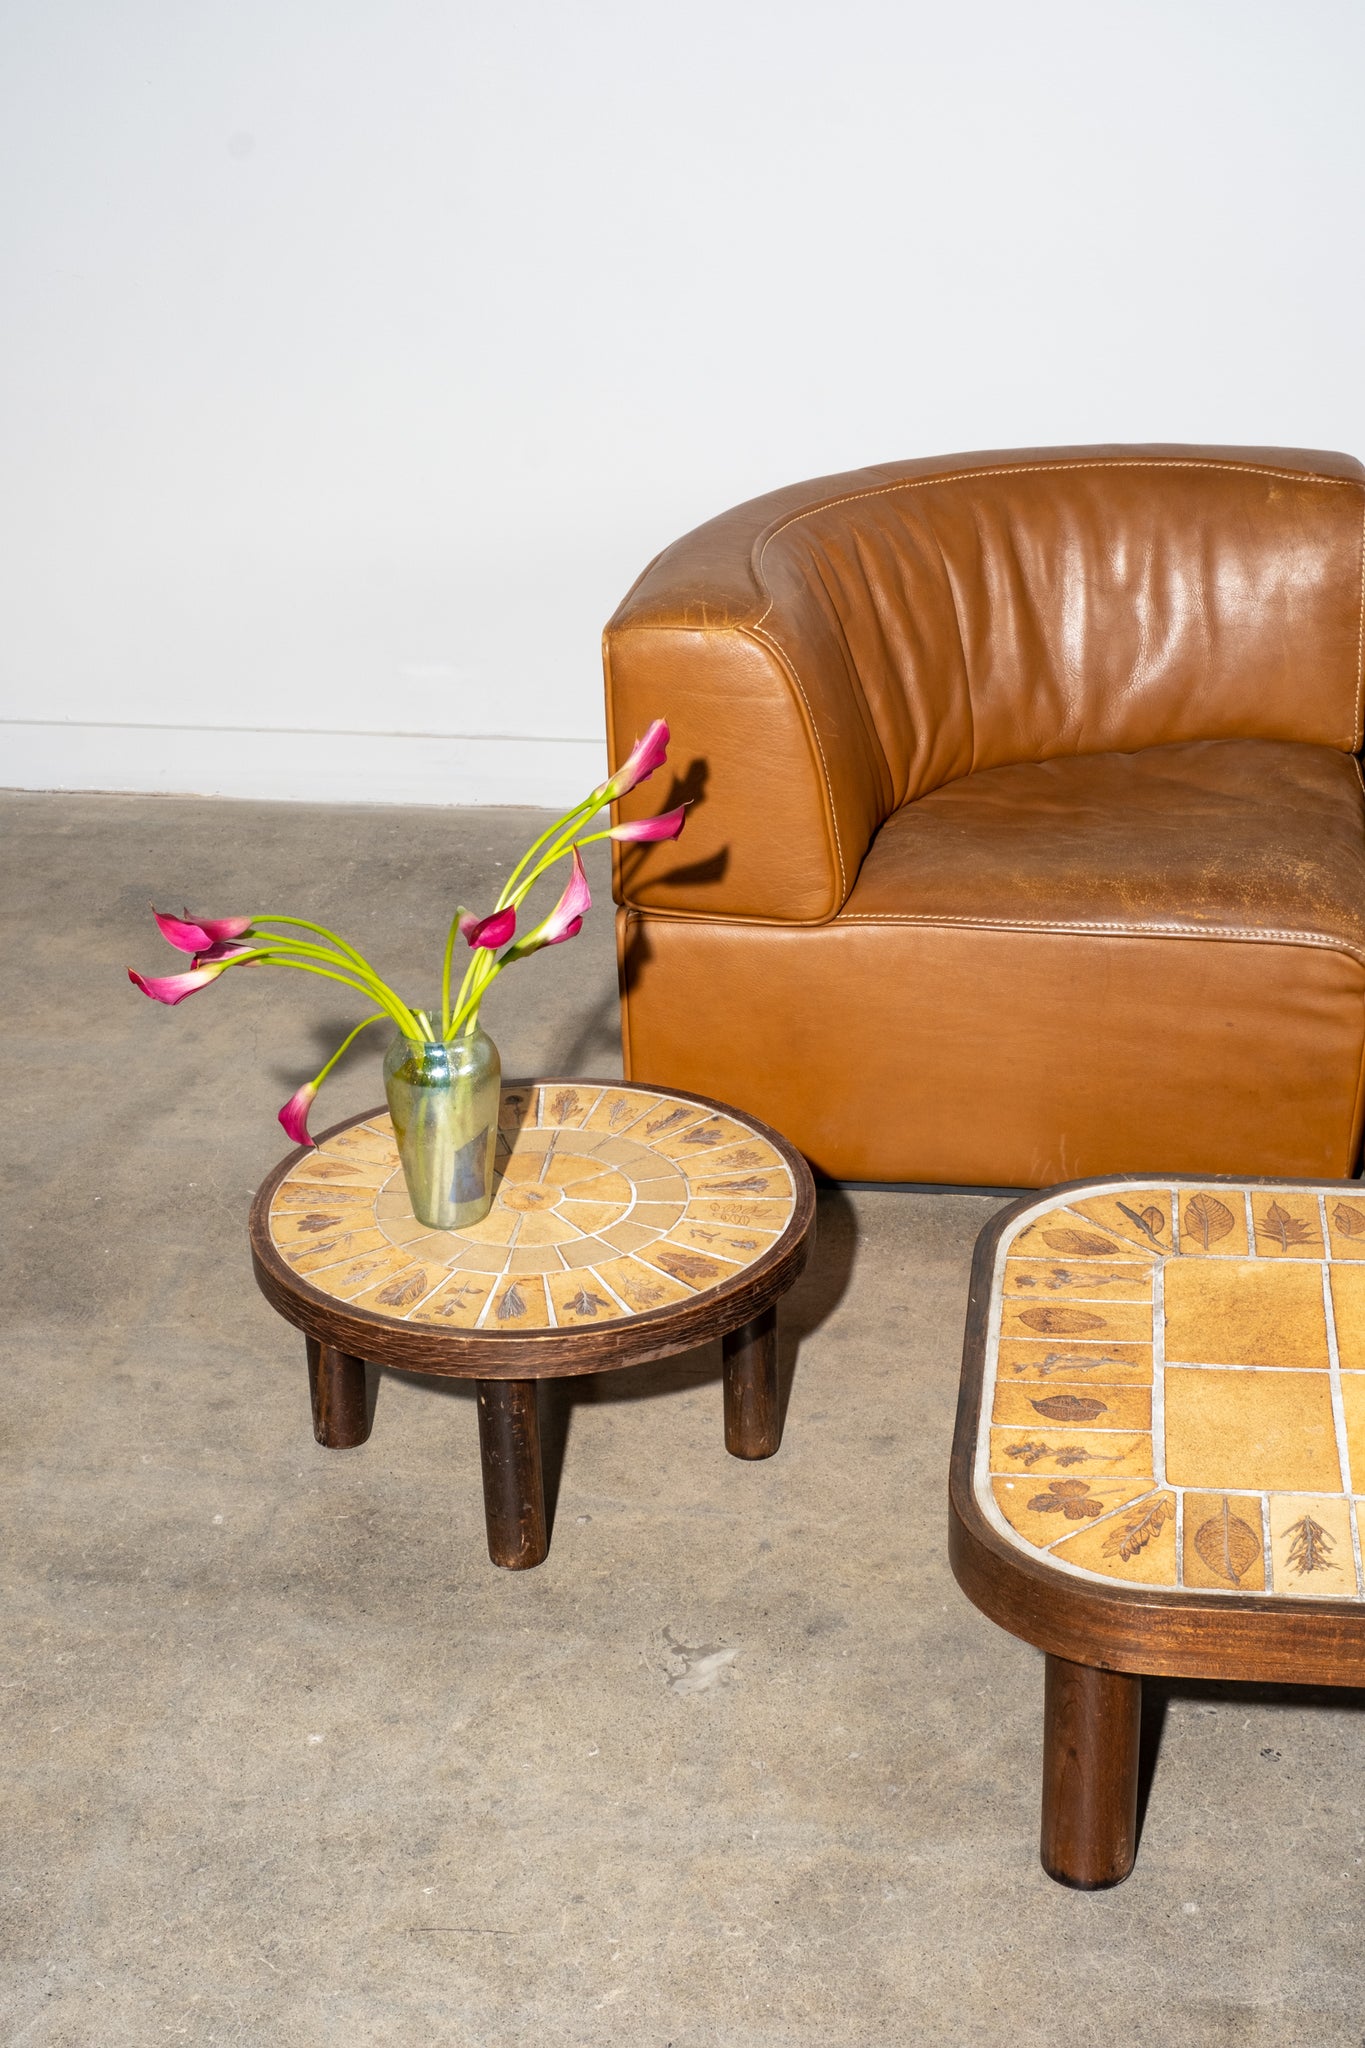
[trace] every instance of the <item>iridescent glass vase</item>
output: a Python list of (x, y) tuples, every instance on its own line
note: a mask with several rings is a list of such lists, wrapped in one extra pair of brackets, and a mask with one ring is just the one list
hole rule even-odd
[(500, 1094), (500, 1061), (496, 1046), (478, 1027), (449, 1043), (414, 1041), (399, 1034), (390, 1045), (384, 1064), (385, 1089), (408, 1193), (416, 1219), (434, 1229), (464, 1228), (483, 1220), (491, 1207), (494, 1189), (494, 1165)]

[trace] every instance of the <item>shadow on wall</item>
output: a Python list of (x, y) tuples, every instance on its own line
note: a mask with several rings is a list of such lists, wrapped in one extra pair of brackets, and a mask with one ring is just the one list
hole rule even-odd
[[(540, 1421), (547, 1522), (551, 1536), (574, 1410), (580, 1404), (606, 1404), (665, 1398), (709, 1385), (715, 1386), (713, 1429), (716, 1458), (725, 1458), (720, 1385), (722, 1369), (720, 1343), (716, 1341), (651, 1363), (603, 1374), (540, 1381)], [(856, 1219), (852, 1203), (841, 1188), (827, 1184), (818, 1190), (816, 1243), (806, 1271), (778, 1307), (782, 1415), (784, 1423), (802, 1342), (828, 1319), (848, 1289), (856, 1253)], [(411, 1384), (431, 1398), (475, 1403), (475, 1382), (413, 1375)], [(373, 1416), (379, 1381), (388, 1370), (370, 1366), (370, 1409)]]

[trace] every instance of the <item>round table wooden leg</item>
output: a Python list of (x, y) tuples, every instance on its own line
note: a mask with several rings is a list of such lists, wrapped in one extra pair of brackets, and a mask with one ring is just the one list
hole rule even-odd
[(777, 1310), (774, 1304), (751, 1322), (723, 1336), (725, 1446), (732, 1455), (746, 1459), (761, 1459), (775, 1454), (782, 1434), (777, 1334)]
[(1046, 1658), (1041, 1860), (1050, 1877), (1075, 1889), (1098, 1889), (1117, 1884), (1130, 1874), (1135, 1856), (1141, 1697), (1141, 1676), (1081, 1665), (1050, 1655)]
[(488, 1546), (492, 1562), (509, 1569), (525, 1569), (542, 1563), (548, 1550), (539, 1425), (537, 1381), (531, 1380), (478, 1380), (477, 1401)]
[(317, 1443), (330, 1448), (345, 1448), (363, 1445), (371, 1431), (364, 1360), (308, 1337), (306, 1341), (314, 1432)]

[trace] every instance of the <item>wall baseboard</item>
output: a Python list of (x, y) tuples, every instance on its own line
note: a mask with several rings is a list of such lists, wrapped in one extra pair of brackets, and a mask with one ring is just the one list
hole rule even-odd
[(418, 735), (366, 732), (299, 732), (252, 729), (0, 720), (0, 785), (11, 789), (191, 794), (264, 800), (449, 805), (524, 805), (565, 809), (607, 775), (605, 740), (503, 735)]

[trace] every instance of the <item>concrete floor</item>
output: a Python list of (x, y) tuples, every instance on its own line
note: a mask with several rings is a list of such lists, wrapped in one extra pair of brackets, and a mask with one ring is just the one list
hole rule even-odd
[[(1035, 1859), (1042, 1661), (969, 1607), (947, 1569), (945, 1483), (970, 1247), (997, 1202), (972, 1194), (825, 1191), (819, 1252), (785, 1320), (796, 1368), (783, 1450), (753, 1467), (723, 1453), (716, 1350), (574, 1388), (548, 1417), (563, 1465), (549, 1562), (524, 1576), (497, 1572), (485, 1557), (471, 1395), (385, 1374), (368, 1446), (326, 1453), (312, 1442), (301, 1344), (254, 1288), (244, 1235), (249, 1196), (283, 1147), (273, 1114), (346, 1014), (321, 985), (263, 974), (156, 1011), (126, 984), (123, 965), (167, 966), (146, 902), (218, 913), (283, 906), (340, 926), (412, 990), (429, 989), (451, 899), (487, 904), (537, 814), (299, 808), (168, 799), (0, 797), (5, 832), (8, 1386), (4, 1439), (3, 2042), (102, 2048), (169, 2040), (282, 2048), (632, 2043), (651, 2048), (890, 2048), (905, 2042), (1166, 2048), (1355, 2048), (1365, 2035), (1361, 1698), (1188, 1686), (1170, 1693), (1136, 1875), (1112, 1894), (1073, 1895), (1045, 1879)], [(618, 1073), (609, 906), (603, 869), (585, 935), (509, 976), (486, 1011), (508, 1072)], [(378, 1049), (353, 1058), (324, 1096), (318, 1127), (379, 1099)]]

